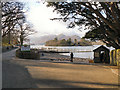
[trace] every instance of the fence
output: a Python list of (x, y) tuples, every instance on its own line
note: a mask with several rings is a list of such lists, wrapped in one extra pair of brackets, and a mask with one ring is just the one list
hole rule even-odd
[(115, 65), (120, 66), (120, 49), (115, 49), (117, 50), (112, 50), (110, 53), (110, 63), (111, 65)]

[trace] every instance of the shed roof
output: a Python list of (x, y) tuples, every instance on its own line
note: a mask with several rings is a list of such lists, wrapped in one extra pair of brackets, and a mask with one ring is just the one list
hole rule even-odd
[(98, 47), (92, 50), (95, 51), (102, 47), (103, 48), (109, 51), (110, 50), (106, 47), (102, 45)]

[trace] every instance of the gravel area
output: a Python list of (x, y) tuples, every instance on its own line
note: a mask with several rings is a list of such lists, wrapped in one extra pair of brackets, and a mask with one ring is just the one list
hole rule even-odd
[[(42, 60), (46, 59), (44, 60), (48, 60), (61, 61), (70, 61), (70, 59), (71, 61), (70, 56), (61, 55), (58, 53), (44, 53), (44, 55), (43, 57), (41, 53), (40, 56), (41, 61)], [(85, 63), (89, 63), (89, 60), (91, 59), (81, 58), (75, 58), (74, 56), (73, 61), (73, 62), (77, 62), (75, 63), (80, 62)]]

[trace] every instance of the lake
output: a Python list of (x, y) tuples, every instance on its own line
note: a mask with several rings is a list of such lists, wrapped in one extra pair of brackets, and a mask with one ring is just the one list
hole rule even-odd
[[(102, 45), (85, 46), (52, 46), (38, 45), (31, 45), (30, 48), (33, 49), (43, 49), (49, 51), (66, 51), (73, 52), (74, 56), (74, 57), (81, 58), (86, 58), (93, 59), (94, 58), (94, 54), (93, 50)], [(68, 56), (70, 56), (70, 53), (60, 53), (60, 54)], [(108, 49), (112, 50), (115, 48), (109, 47), (107, 47)]]

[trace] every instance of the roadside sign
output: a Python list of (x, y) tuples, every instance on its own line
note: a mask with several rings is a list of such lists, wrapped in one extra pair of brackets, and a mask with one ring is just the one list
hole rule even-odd
[(30, 51), (30, 45), (26, 45), (28, 46), (21, 46), (21, 51)]

